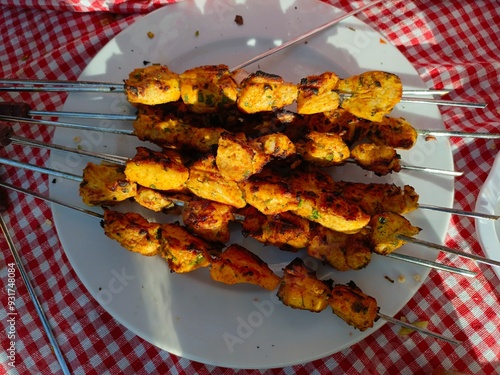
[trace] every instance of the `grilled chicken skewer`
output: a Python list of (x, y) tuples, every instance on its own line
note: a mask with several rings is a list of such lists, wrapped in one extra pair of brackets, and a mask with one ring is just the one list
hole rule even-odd
[[(81, 130), (89, 130), (117, 134), (136, 136), (141, 140), (153, 142), (164, 148), (172, 147), (194, 149), (205, 153), (215, 148), (218, 148), (218, 162), (231, 156), (232, 152), (239, 152), (251, 166), (239, 177), (242, 179), (257, 171), (273, 158), (285, 158), (298, 152), (305, 159), (321, 165), (341, 165), (348, 161), (352, 161), (364, 169), (373, 171), (378, 175), (383, 175), (403, 169), (442, 175), (459, 176), (464, 172), (400, 164), (399, 156), (393, 147), (365, 144), (356, 145), (351, 152), (346, 144), (339, 136), (316, 133), (316, 139), (304, 143), (293, 144), (285, 133), (271, 133), (249, 141), (243, 133), (232, 134), (220, 127), (199, 128), (171, 119), (164, 121), (157, 121), (156, 116), (140, 115), (134, 123), (135, 130), (128, 129), (102, 128), (86, 125), (34, 119), (21, 119), (22, 122), (64, 127)], [(327, 147), (322, 148), (322, 143), (328, 142)], [(351, 155), (353, 160), (347, 160)], [(229, 172), (234, 169), (228, 168)], [(219, 148), (220, 144), (224, 146)]]
[[(174, 272), (190, 272), (198, 268), (209, 266), (211, 279), (228, 284), (245, 283), (254, 284), (269, 290), (273, 290), (280, 286), (279, 297), (282, 301), (286, 298), (291, 299), (290, 295), (293, 291), (301, 293), (306, 292), (291, 287), (289, 279), (286, 275), (292, 266), (293, 262), (286, 268), (284, 277), (280, 278), (259, 258), (246, 249), (238, 245), (230, 245), (224, 252), (201, 239), (192, 235), (177, 224), (163, 224), (151, 223), (134, 213), (121, 214), (106, 210), (104, 215), (85, 210), (38, 194), (0, 181), (1, 186), (85, 213), (103, 219), (103, 225), (106, 235), (113, 238), (113, 231), (118, 229), (125, 232), (125, 236), (120, 236), (121, 240), (128, 238), (128, 245), (139, 246), (148, 249), (155, 254), (161, 249), (162, 255)], [(390, 322), (404, 326), (426, 335), (455, 344), (460, 344), (457, 340), (436, 333), (395, 319), (380, 313), (376, 307), (376, 316), (370, 321), (372, 314), (367, 314), (358, 310), (346, 310), (352, 299), (341, 301), (337, 292), (330, 304), (333, 312), (349, 324), (361, 330), (367, 329), (373, 322), (377, 316)], [(360, 290), (352, 285), (346, 285), (365, 301), (374, 301), (373, 297), (362, 294)], [(285, 285), (288, 285), (288, 294), (284, 291)], [(184, 259), (178, 264), (175, 259)], [(289, 302), (284, 304), (293, 307)], [(144, 255), (152, 255), (146, 251)]]
[[(168, 101), (185, 100), (186, 92), (180, 93), (180, 86), (179, 77), (171, 72), (165, 67), (155, 65), (134, 70), (129, 76), (124, 85), (111, 83), (56, 81), (0, 80), (0, 84), (7, 84), (7, 87), (0, 87), (0, 91), (69, 91), (124, 92), (132, 103), (141, 102), (145, 104), (160, 104)], [(397, 94), (388, 106), (384, 104), (379, 108), (377, 104), (367, 112), (359, 104), (366, 101), (370, 97), (374, 98), (385, 90), (380, 90), (380, 81), (376, 80), (370, 89), (370, 94), (366, 95), (366, 89), (352, 91), (353, 86), (348, 83), (340, 86), (339, 93), (329, 98), (334, 100), (328, 107), (343, 100), (342, 105), (354, 111), (358, 116), (372, 120), (377, 120), (399, 102), (431, 103), (439, 105), (446, 105), (479, 108), (484, 108), (487, 104), (445, 100), (404, 97), (401, 82), (397, 83), (397, 88), (389, 90)], [(256, 85), (263, 84), (274, 91), (272, 101), (265, 100), (268, 104), (254, 102), (250, 107), (245, 99), (239, 100), (241, 109), (248, 113), (263, 110), (270, 110), (290, 104), (297, 98), (302, 101), (295, 85), (289, 84), (285, 85), (280, 76), (258, 72), (250, 75), (245, 79), (245, 85), (249, 84), (252, 97), (257, 93), (263, 94), (260, 88), (255, 91)], [(237, 102), (238, 93), (236, 85), (226, 78), (233, 76), (226, 65), (221, 65), (209, 67), (217, 70), (217, 76), (224, 78), (224, 102)], [(200, 82), (199, 68), (195, 68), (181, 74), (181, 80), (190, 81), (198, 86), (196, 92), (187, 90), (196, 97), (188, 96), (188, 102), (195, 100), (199, 104), (198, 99), (205, 94), (199, 95), (198, 88), (203, 87), (206, 82)], [(217, 98), (214, 102), (212, 96), (210, 103), (206, 102), (201, 107), (207, 108), (219, 103), (222, 97)], [(310, 82), (321, 76), (305, 77), (306, 82)], [(287, 98), (279, 98), (285, 92)], [(375, 104), (376, 100), (370, 100), (371, 104)], [(141, 85), (135, 85), (138, 80)], [(270, 95), (268, 90), (265, 96)], [(285, 91), (280, 90), (285, 86)], [(201, 68), (207, 70), (207, 66)], [(385, 95), (390, 92), (386, 90)], [(151, 78), (149, 82), (145, 80)]]
[[(402, 119), (397, 119), (385, 118), (379, 123), (371, 123), (365, 127), (369, 128), (369, 134), (373, 136), (377, 132), (384, 130), (381, 126), (388, 126), (390, 130), (397, 130), (393, 127), (396, 126), (399, 132), (404, 131), (408, 135), (401, 140), (402, 133), (398, 133), (396, 142), (385, 143), (386, 138), (381, 136), (377, 137), (378, 141), (395, 148), (411, 149), (417, 140), (417, 135), (440, 137), (438, 136), (469, 138), (499, 139), (500, 133), (478, 132), (473, 133), (456, 131), (421, 129), (415, 128), (405, 121), (401, 124)], [(56, 111), (34, 110), (26, 103), (20, 102), (4, 102), (0, 104), (0, 120), (16, 122), (35, 117), (50, 117), (67, 118), (90, 119), (104, 119), (109, 120), (132, 121), (137, 120), (137, 115), (130, 115), (103, 113), (79, 112)], [(303, 119), (302, 126), (315, 130), (314, 124), (309, 126), (309, 122), (317, 123), (323, 117), (333, 124), (337, 123), (334, 117), (342, 117), (342, 110), (337, 110), (338, 114), (334, 112), (330, 113), (312, 115), (310, 119)], [(342, 129), (332, 129), (331, 124), (324, 132), (338, 132)], [(355, 116), (350, 115), (348, 120), (350, 124), (355, 120)], [(395, 135), (389, 135), (392, 140)], [(383, 135), (387, 135), (386, 129)], [(353, 142), (352, 138), (348, 139)]]
[[(107, 186), (109, 192), (111, 191), (110, 195), (107, 199), (110, 202), (115, 202), (119, 199), (123, 199), (133, 196), (136, 194), (133, 189), (132, 190), (128, 184), (113, 176), (110, 180), (115, 181), (111, 186)], [(79, 182), (83, 181), (83, 178), (75, 175), (66, 174), (61, 172), (50, 170), (51, 169), (37, 167), (31, 168), (33, 166), (20, 163), (9, 163), (12, 165), (19, 167), (33, 169), (39, 172), (53, 174), (65, 178), (69, 178)], [(421, 260), (409, 258), (400, 254), (391, 254), (391, 257), (414, 262), (421, 264)], [(425, 262), (425, 264), (434, 267), (432, 268), (445, 269), (453, 272), (453, 268), (449, 268), (442, 265)], [(106, 181), (102, 180), (102, 174), (100, 174), (101, 179), (100, 184), (106, 184)], [(101, 201), (100, 202), (106, 201), (105, 197), (100, 197)], [(460, 273), (467, 273), (472, 274), (468, 271), (460, 271)], [(404, 244), (404, 239), (403, 241), (399, 241), (400, 245)], [(123, 196), (119, 198), (119, 194), (123, 192)], [(102, 190), (102, 187), (97, 190)]]

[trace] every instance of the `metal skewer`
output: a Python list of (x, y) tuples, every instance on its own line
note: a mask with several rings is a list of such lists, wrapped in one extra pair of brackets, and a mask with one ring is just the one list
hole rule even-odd
[(462, 344), (462, 342), (453, 338), (449, 338), (449, 337), (434, 333), (434, 332), (422, 327), (419, 327), (410, 323), (399, 320), (384, 314), (378, 312), (378, 316), (383, 319), (389, 322), (417, 331), (438, 339), (443, 340), (454, 345), (458, 345)]
[[(16, 266), (19, 271), (33, 303), (51, 345), (53, 351), (59, 363), (63, 373), (69, 375), (70, 371), (57, 341), (48, 320), (35, 292), (34, 288), (29, 278), (15, 244), (2, 214), (0, 214), (0, 228), (3, 233), (15, 262)], [(0, 211), (3, 211), (7, 209), (7, 196), (5, 196), (5, 206), (1, 200), (0, 196)]]
[(427, 247), (433, 249), (438, 250), (465, 258), (477, 261), (478, 262), (492, 266), (500, 267), (500, 261), (495, 260), (486, 258), (476, 254), (467, 253), (462, 251), (456, 250), (444, 245), (441, 245), (423, 240), (408, 236), (404, 235), (397, 235), (397, 237), (405, 241), (410, 242), (414, 244)]

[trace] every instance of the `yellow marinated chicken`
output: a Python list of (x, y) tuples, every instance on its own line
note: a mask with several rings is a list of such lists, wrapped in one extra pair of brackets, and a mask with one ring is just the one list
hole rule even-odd
[(235, 104), (238, 93), (238, 87), (226, 65), (206, 65), (187, 70), (180, 75), (180, 91), (182, 101), (189, 106), (192, 111), (198, 113), (208, 113), (215, 112), (222, 108), (228, 107)]
[(308, 161), (316, 165), (324, 167), (339, 165), (343, 164), (350, 156), (350, 152), (349, 148), (340, 135), (332, 133), (323, 133), (312, 131), (306, 135), (306, 141), (297, 145), (298, 152), (304, 160)]
[(129, 180), (125, 175), (123, 166), (108, 164), (100, 164), (88, 163), (83, 170), (83, 179), (79, 186), (79, 193), (84, 203), (88, 205), (111, 205), (135, 196), (137, 192), (137, 187), (136, 183)]
[(182, 213), (183, 224), (192, 232), (209, 241), (224, 243), (229, 241), (230, 237), (229, 222), (233, 220), (234, 207), (224, 204), (204, 199), (195, 199), (185, 202)]
[(359, 183), (339, 181), (334, 184), (335, 192), (343, 196), (348, 201), (358, 205), (368, 214), (372, 216), (377, 213), (390, 212), (394, 212), (400, 214), (404, 214), (412, 211), (418, 208), (418, 202), (419, 196), (413, 187), (406, 185), (402, 188), (394, 184), (384, 183)]
[(398, 118), (385, 117), (379, 122), (370, 122), (368, 126), (369, 130), (367, 135), (369, 140), (376, 145), (383, 145), (400, 149), (411, 149), (417, 141), (418, 134), (411, 124), (409, 124), (404, 118)]
[(127, 100), (131, 103), (139, 103), (149, 105), (153, 105), (177, 101), (180, 97), (180, 91), (179, 78), (178, 74), (170, 71), (167, 66), (157, 65), (151, 65), (146, 67), (133, 70), (125, 81), (124, 87)]
[(341, 107), (358, 117), (372, 121), (378, 122), (382, 121), (383, 117), (389, 114), (397, 103), (401, 100), (403, 87), (401, 81), (398, 76), (390, 73), (379, 71), (370, 71), (357, 75), (340, 80), (337, 86), (337, 90), (341, 93), (352, 94), (348, 97), (342, 98)]
[(400, 157), (397, 153), (394, 148), (387, 146), (378, 146), (373, 144), (363, 143), (354, 147), (351, 151), (351, 157), (356, 161), (357, 165), (366, 170), (372, 171), (379, 176), (383, 176), (393, 172), (398, 172), (401, 170)]
[(217, 167), (216, 160), (214, 155), (208, 154), (198, 160), (189, 167), (189, 178), (186, 185), (191, 192), (199, 197), (221, 203), (230, 205), (237, 208), (243, 208), (246, 204), (242, 191), (236, 182), (224, 179)]
[(146, 208), (153, 211), (158, 212), (174, 207), (174, 203), (169, 197), (169, 196), (162, 191), (157, 190), (141, 186), (138, 186), (137, 193), (134, 197), (134, 199), (137, 203)]
[(170, 223), (161, 225), (161, 256), (167, 261), (171, 271), (178, 273), (187, 273), (203, 267), (208, 267), (212, 261), (212, 257), (216, 255), (220, 250), (220, 246), (217, 246), (197, 236), (192, 234), (185, 228), (177, 223)]
[(328, 264), (338, 271), (357, 270), (364, 268), (371, 262), (371, 248), (367, 236), (363, 233), (349, 234), (337, 232), (323, 227), (318, 227), (310, 236), (311, 240), (307, 248), (307, 253), (312, 257)]
[(373, 250), (382, 255), (386, 255), (391, 253), (404, 245), (406, 241), (398, 236), (402, 235), (412, 237), (419, 233), (421, 229), (412, 225), (406, 218), (398, 214), (390, 212), (378, 214), (373, 216), (370, 222), (371, 231), (369, 235)]
[(189, 170), (183, 165), (181, 157), (179, 153), (173, 150), (154, 151), (144, 147), (137, 147), (137, 152), (135, 156), (126, 163), (125, 174), (129, 180), (143, 186), (158, 190), (172, 191), (181, 190), (184, 188), (189, 176)]
[(326, 112), (338, 109), (340, 102), (339, 94), (335, 90), (340, 78), (335, 74), (331, 72), (326, 72), (320, 75), (310, 76), (303, 78), (298, 86), (297, 105), (297, 112), (300, 114), (309, 114)]
[(292, 262), (285, 267), (283, 276), (278, 290), (277, 295), (281, 302), (285, 305), (295, 309), (307, 310), (313, 312), (319, 312), (325, 309), (329, 304), (331, 289), (327, 283), (318, 279), (314, 271), (307, 268), (301, 258), (295, 258)]
[(344, 198), (333, 193), (333, 188), (330, 184), (331, 178), (323, 181), (318, 177), (324, 174), (298, 172), (288, 179), (291, 190), (299, 197), (299, 202), (296, 209), (293, 210), (294, 213), (309, 220), (313, 221), (325, 227), (339, 232), (348, 233), (356, 233), (367, 225), (371, 217), (363, 212), (359, 206), (347, 202)]
[(247, 140), (246, 136), (242, 133), (234, 134), (224, 133), (219, 140), (216, 157), (216, 164), (222, 176), (227, 179), (238, 182), (242, 181), (254, 174), (259, 173), (266, 164), (273, 158), (285, 158), (295, 153), (295, 145), (290, 141), (286, 135), (278, 133), (262, 136), (252, 140)]
[(242, 229), (244, 237), (249, 236), (266, 245), (273, 245), (287, 251), (297, 251), (308, 246), (310, 240), (312, 223), (308, 220), (300, 217), (290, 212), (284, 212), (274, 215), (264, 215), (255, 208), (250, 205), (237, 212), (245, 217), (242, 223)]
[(264, 171), (238, 183), (244, 195), (244, 198), (248, 204), (256, 208), (265, 215), (272, 215), (288, 211), (297, 209), (300, 199), (296, 193), (292, 191), (289, 185), (283, 178), (272, 171), (264, 169)]
[(147, 220), (139, 214), (131, 212), (127, 213), (122, 213), (113, 211), (106, 209), (104, 212), (104, 218), (101, 223), (104, 230), (105, 235), (114, 240), (120, 243), (121, 246), (130, 251), (138, 253), (147, 256), (152, 256), (158, 254), (160, 250), (160, 243), (161, 225)]
[(240, 110), (245, 113), (253, 113), (271, 111), (281, 108), (291, 104), (296, 100), (298, 92), (297, 85), (285, 82), (282, 77), (272, 74), (265, 73), (260, 71), (251, 74), (245, 79), (241, 83), (237, 101), (237, 105)]
[(264, 166), (271, 160), (271, 156), (256, 148), (248, 141), (243, 133), (235, 135), (228, 133), (223, 133), (219, 139), (216, 157), (216, 164), (222, 177), (228, 180), (237, 182), (245, 180), (250, 176), (261, 171)]
[(280, 278), (274, 273), (264, 261), (247, 249), (237, 244), (232, 244), (224, 251), (213, 259), (210, 268), (210, 275), (212, 279), (230, 285), (244, 283), (256, 285), (268, 290), (272, 290), (276, 289), (280, 282)]
[(139, 113), (133, 125), (135, 134), (141, 141), (148, 141), (164, 148), (185, 149), (192, 149), (204, 152), (208, 152), (216, 147), (221, 135), (225, 130), (219, 127), (200, 128), (190, 125), (175, 115), (167, 115), (162, 118), (151, 114)]
[(379, 308), (376, 299), (370, 296), (365, 294), (357, 287), (355, 283), (351, 281), (346, 285), (334, 285), (331, 291), (330, 303), (333, 313), (350, 325), (361, 331), (373, 327), (373, 323), (378, 319), (378, 314)]

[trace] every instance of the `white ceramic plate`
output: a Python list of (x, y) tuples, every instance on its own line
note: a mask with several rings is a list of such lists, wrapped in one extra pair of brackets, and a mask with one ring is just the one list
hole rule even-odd
[[(475, 210), (480, 212), (497, 215), (500, 214), (500, 152), (496, 158), (488, 177), (481, 189), (477, 200)], [(486, 255), (490, 259), (500, 261), (500, 223), (498, 220), (476, 219), (476, 226), (480, 243)], [(500, 270), (497, 266), (492, 268), (500, 279)]]
[[(174, 354), (205, 363), (238, 368), (270, 368), (300, 363), (323, 357), (348, 347), (374, 332), (384, 323), (378, 321), (374, 328), (363, 332), (356, 331), (327, 310), (318, 314), (290, 309), (280, 304), (274, 294), (249, 285), (228, 286), (211, 281), (205, 269), (182, 276), (170, 273), (166, 263), (158, 257), (147, 258), (126, 251), (103, 234), (97, 219), (67, 209), (53, 206), (55, 222), (63, 246), (74, 269), (89, 291), (116, 320), (149, 342)], [(338, 16), (340, 11), (317, 0), (292, 1), (243, 0), (234, 2), (226, 1), (189, 1), (167, 6), (144, 17), (121, 33), (101, 50), (82, 73), (80, 80), (120, 82), (136, 67), (141, 67), (145, 61), (165, 64), (177, 72), (201, 65), (222, 63), (233, 66)], [(261, 70), (282, 75), (287, 80), (297, 82), (303, 77), (329, 70), (345, 77), (368, 70), (385, 70), (400, 75), (406, 88), (425, 88), (416, 71), (400, 52), (375, 31), (354, 17), (337, 26), (289, 49), (248, 67), (249, 71)], [(300, 253), (319, 276), (332, 278), (341, 284), (353, 279), (360, 288), (377, 299), (383, 313), (395, 315), (414, 294), (428, 274), (428, 269), (377, 256), (365, 270), (345, 273), (335, 272)], [(336, 178), (372, 182), (387, 181), (414, 186), (421, 196), (421, 203), (450, 206), (453, 198), (453, 178), (414, 172), (403, 172), (381, 179), (352, 165), (336, 169)], [(138, 143), (133, 137), (108, 135), (100, 133), (58, 129), (53, 142), (114, 154), (132, 156)], [(401, 152), (404, 163), (453, 170), (450, 147), (446, 140), (426, 141), (421, 138), (411, 152)], [(63, 109), (70, 111), (88, 111), (108, 113), (133, 113), (122, 94), (70, 94)], [(447, 230), (450, 215), (420, 210), (407, 216), (413, 224), (423, 228), (421, 238), (441, 243)], [(394, 116), (404, 116), (417, 127), (437, 129), (444, 127), (436, 106), (400, 105), (394, 112)], [(238, 242), (263, 258), (277, 273), (296, 256), (243, 238), (236, 224), (231, 242)], [(77, 183), (59, 180), (50, 187), (51, 195), (81, 206)], [(80, 173), (88, 159), (52, 152), (51, 161), (53, 168)], [(399, 251), (429, 259), (436, 259), (435, 251), (408, 245)], [(95, 121), (90, 123), (102, 127), (131, 127), (130, 123)], [(178, 219), (142, 211), (147, 217), (166, 222)], [(406, 283), (390, 283), (385, 276), (396, 280), (400, 274), (406, 277)], [(234, 21), (236, 15), (242, 15), (245, 24), (238, 26)], [(122, 210), (139, 209), (131, 204), (120, 206)], [(414, 280), (416, 273), (422, 277), (421, 283)], [(154, 33), (154, 38), (148, 38), (148, 32)]]

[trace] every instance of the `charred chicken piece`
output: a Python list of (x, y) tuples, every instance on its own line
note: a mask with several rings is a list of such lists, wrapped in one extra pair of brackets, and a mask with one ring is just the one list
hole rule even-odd
[(307, 140), (305, 142), (297, 144), (298, 153), (302, 156), (303, 159), (312, 163), (318, 166), (326, 167), (338, 165), (342, 165), (350, 156), (350, 152), (349, 148), (340, 135), (332, 133), (323, 133), (312, 131), (305, 136)]
[(170, 71), (167, 66), (157, 65), (152, 65), (146, 67), (133, 70), (125, 81), (124, 87), (127, 100), (131, 103), (140, 103), (148, 105), (153, 105), (180, 100), (180, 96), (179, 75)]
[(397, 118), (385, 117), (379, 122), (369, 122), (367, 138), (376, 145), (382, 145), (400, 149), (411, 149), (417, 141), (418, 134), (414, 128), (404, 118)]
[(288, 183), (281, 177), (268, 169), (262, 172), (254, 175), (238, 184), (241, 188), (244, 194), (245, 199), (248, 204), (256, 208), (265, 215), (272, 215), (288, 211), (297, 209), (300, 198), (290, 187)]
[(189, 169), (189, 178), (186, 185), (189, 190), (198, 197), (230, 205), (237, 208), (241, 208), (246, 205), (246, 201), (244, 200), (242, 191), (236, 182), (224, 179), (217, 167), (216, 163), (216, 159), (214, 155), (208, 154), (195, 162)]
[(309, 245), (312, 222), (306, 219), (300, 217), (290, 212), (285, 212), (274, 215), (264, 215), (255, 208), (250, 205), (237, 212), (245, 217), (242, 223), (243, 231), (243, 235), (251, 237), (266, 245), (274, 245), (285, 251), (296, 251)]
[(265, 289), (270, 290), (276, 289), (280, 281), (280, 279), (269, 267), (263, 260), (245, 248), (237, 244), (233, 244), (220, 254), (213, 259), (210, 269), (210, 275), (213, 280), (232, 285), (240, 283), (247, 283), (257, 285)]
[(121, 246), (130, 251), (138, 253), (147, 256), (152, 256), (158, 254), (160, 250), (160, 241), (161, 225), (147, 220), (139, 214), (135, 213), (120, 213), (106, 209), (104, 212), (104, 218), (101, 223), (106, 236), (119, 242)]
[(243, 133), (233, 134), (226, 133), (221, 135), (218, 146), (216, 160), (217, 167), (224, 178), (238, 182), (247, 179), (248, 177), (261, 171), (266, 164), (273, 158), (285, 158), (295, 153), (295, 146), (285, 135), (279, 133), (262, 136), (249, 141)]
[(208, 152), (217, 147), (220, 136), (226, 131), (219, 127), (195, 127), (186, 122), (180, 117), (171, 114), (161, 117), (154, 114), (141, 113), (141, 110), (133, 124), (135, 134), (141, 141), (148, 141), (158, 145), (164, 148), (196, 150), (202, 152)]
[(184, 225), (192, 232), (209, 241), (223, 243), (228, 242), (230, 238), (229, 222), (233, 220), (233, 213), (235, 208), (229, 205), (203, 199), (194, 199), (185, 203), (182, 212), (182, 217)]
[(413, 187), (406, 185), (402, 188), (394, 184), (384, 183), (359, 183), (339, 181), (334, 183), (334, 189), (337, 194), (341, 195), (347, 200), (352, 203), (359, 205), (368, 215), (372, 216), (378, 213), (389, 212), (394, 212), (400, 214), (404, 214), (412, 211), (418, 208), (418, 202), (419, 196)]
[(292, 308), (317, 312), (324, 310), (329, 304), (331, 289), (327, 282), (322, 281), (317, 278), (315, 272), (307, 268), (301, 258), (296, 258), (284, 268), (284, 272), (277, 294), (278, 297), (283, 304)]
[(392, 111), (393, 107), (401, 100), (402, 94), (402, 83), (398, 76), (390, 73), (379, 71), (370, 71), (340, 80), (337, 86), (337, 90), (341, 93), (351, 94), (351, 96), (343, 99), (341, 103), (341, 107), (358, 117), (372, 121), (379, 122)]
[(371, 229), (370, 238), (372, 245), (374, 251), (382, 255), (386, 255), (391, 253), (405, 244), (407, 242), (398, 237), (400, 235), (404, 235), (411, 237), (419, 233), (421, 229), (412, 225), (406, 218), (398, 214), (390, 212), (378, 214), (373, 216), (370, 223)]
[(154, 151), (144, 147), (138, 147), (136, 155), (126, 163), (125, 174), (129, 180), (143, 186), (158, 190), (174, 191), (183, 189), (189, 176), (189, 170), (183, 164), (180, 154), (172, 150)]
[(357, 270), (364, 268), (371, 262), (371, 248), (368, 238), (365, 233), (347, 234), (333, 231), (323, 227), (319, 227), (312, 233), (310, 243), (307, 248), (307, 253), (314, 258), (330, 265), (335, 269), (340, 271)]
[(309, 114), (332, 111), (338, 108), (340, 103), (339, 94), (335, 90), (340, 78), (335, 74), (331, 72), (326, 72), (320, 75), (309, 76), (301, 80), (300, 84), (298, 85), (297, 106), (297, 112), (300, 114)]
[(79, 186), (79, 193), (84, 203), (88, 205), (112, 205), (135, 196), (137, 192), (137, 187), (136, 183), (129, 180), (125, 175), (123, 166), (108, 164), (100, 164), (88, 163), (83, 171), (83, 180)]
[(220, 252), (221, 247), (192, 234), (178, 223), (170, 223), (161, 225), (161, 255), (167, 262), (172, 272), (181, 273), (191, 272), (199, 268), (206, 267), (210, 265), (213, 256)]
[(217, 111), (221, 108), (232, 106), (236, 101), (238, 92), (238, 88), (227, 66), (222, 65), (209, 65), (197, 67), (186, 71), (180, 75), (180, 92), (182, 101), (188, 105), (191, 110), (196, 113), (209, 113)]
[(351, 150), (351, 155), (352, 157), (360, 167), (366, 170), (372, 171), (379, 176), (383, 176), (393, 172), (399, 172), (401, 168), (400, 161), (400, 157), (397, 153), (394, 148), (387, 146), (379, 146), (372, 144), (363, 143), (356, 146)]
[(333, 313), (350, 325), (362, 331), (372, 327), (374, 322), (378, 319), (378, 314), (379, 308), (376, 299), (370, 296), (365, 294), (357, 287), (355, 283), (352, 281), (346, 285), (337, 285), (333, 286), (331, 293), (330, 303)]
[(139, 186), (137, 190), (137, 194), (134, 196), (134, 200), (139, 204), (144, 207), (155, 212), (160, 212), (174, 207), (174, 203), (165, 192), (141, 186)]
[(295, 84), (285, 82), (281, 76), (265, 73), (260, 71), (251, 74), (241, 82), (240, 90), (237, 101), (238, 108), (244, 113), (252, 113), (272, 111), (282, 108), (293, 103), (297, 98), (298, 90)]

